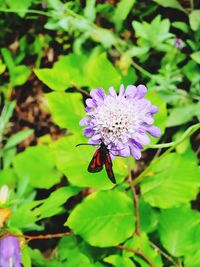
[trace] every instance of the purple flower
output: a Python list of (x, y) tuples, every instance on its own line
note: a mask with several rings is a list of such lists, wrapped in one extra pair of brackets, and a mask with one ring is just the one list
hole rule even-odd
[(180, 50), (183, 49), (184, 45), (182, 39), (178, 38), (176, 38), (175, 41), (174, 46), (178, 49)]
[(0, 266), (3, 267), (21, 267), (21, 259), (19, 242), (17, 238), (12, 236), (8, 236), (1, 239), (0, 240)]
[(110, 151), (111, 157), (114, 156), (129, 157), (131, 153), (136, 160), (140, 159), (141, 155), (141, 149), (143, 149), (143, 145), (146, 145), (150, 143), (148, 133), (154, 137), (159, 137), (161, 133), (160, 129), (152, 125), (154, 121), (152, 116), (159, 111), (156, 106), (152, 105), (150, 101), (144, 98), (147, 91), (147, 88), (143, 85), (136, 86), (130, 85), (124, 91), (124, 86), (121, 85), (119, 94), (116, 93), (113, 87), (110, 87), (108, 95), (107, 96), (102, 88), (95, 89), (90, 92), (91, 98), (86, 99), (86, 112), (89, 118), (83, 118), (80, 122), (80, 126), (85, 126), (84, 135), (89, 138), (88, 143), (95, 145), (100, 145), (103, 141), (104, 143)]

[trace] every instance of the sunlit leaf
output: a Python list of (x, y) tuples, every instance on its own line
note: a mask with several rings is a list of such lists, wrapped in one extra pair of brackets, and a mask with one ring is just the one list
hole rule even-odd
[[(109, 191), (105, 192), (98, 192), (94, 193), (89, 196), (80, 204), (73, 210), (68, 219), (66, 223), (74, 232), (82, 237), (86, 241), (90, 244), (94, 246), (103, 247), (107, 247), (116, 245), (124, 241), (132, 235), (134, 230), (135, 220), (133, 212), (133, 205), (131, 199), (125, 194), (120, 192), (114, 191)], [(105, 238), (101, 238), (104, 236)]]
[(166, 156), (161, 160), (151, 166), (150, 172), (152, 172), (152, 176), (144, 178), (141, 184), (141, 190), (144, 200), (153, 206), (163, 208), (170, 208), (189, 201), (195, 199), (199, 189), (200, 183), (200, 170), (195, 159), (189, 152), (181, 155), (175, 153), (171, 153)]

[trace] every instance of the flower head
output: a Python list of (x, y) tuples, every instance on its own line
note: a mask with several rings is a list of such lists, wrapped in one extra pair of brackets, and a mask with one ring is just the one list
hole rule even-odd
[(129, 157), (131, 153), (135, 159), (139, 159), (141, 156), (141, 150), (143, 146), (149, 144), (150, 140), (147, 134), (147, 132), (154, 137), (159, 137), (161, 134), (160, 129), (152, 125), (154, 121), (153, 116), (158, 110), (156, 106), (152, 105), (150, 101), (144, 98), (147, 91), (146, 87), (143, 85), (136, 86), (130, 85), (124, 91), (124, 86), (121, 85), (119, 94), (116, 93), (113, 87), (110, 87), (108, 95), (107, 96), (102, 88), (95, 89), (90, 92), (91, 98), (86, 99), (86, 112), (89, 118), (85, 118), (80, 121), (80, 126), (85, 126), (84, 135), (89, 138), (88, 143), (96, 145), (100, 144), (103, 142), (109, 149), (111, 156), (116, 155), (114, 156)]
[(17, 238), (12, 236), (8, 236), (0, 240), (0, 266), (3, 267), (20, 267), (21, 265), (21, 259), (19, 242)]

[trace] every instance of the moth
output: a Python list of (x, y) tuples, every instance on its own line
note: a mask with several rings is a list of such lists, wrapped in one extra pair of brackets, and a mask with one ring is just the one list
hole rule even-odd
[[(103, 168), (105, 164), (105, 166), (108, 177), (111, 181), (112, 183), (116, 184), (116, 181), (112, 166), (112, 161), (110, 155), (109, 150), (106, 145), (102, 142), (100, 145), (100, 146), (95, 152), (92, 159), (89, 164), (88, 167), (88, 172), (93, 173), (100, 172)], [(78, 144), (77, 146), (81, 145), (85, 145), (83, 144)], [(88, 143), (87, 145), (89, 145)]]

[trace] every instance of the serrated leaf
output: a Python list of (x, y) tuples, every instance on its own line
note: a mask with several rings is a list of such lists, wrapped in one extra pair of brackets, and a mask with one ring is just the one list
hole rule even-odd
[[(86, 241), (90, 244), (94, 246), (103, 247), (107, 247), (116, 245), (123, 242), (132, 235), (134, 231), (135, 219), (133, 211), (133, 205), (131, 199), (125, 194), (120, 192), (114, 191), (109, 191), (105, 192), (98, 192), (94, 193), (89, 196), (80, 204), (73, 210), (65, 224), (71, 228), (73, 232), (79, 235)], [(103, 235), (107, 238), (102, 238)]]
[(200, 220), (200, 216), (198, 212), (190, 209), (188, 206), (182, 206), (182, 207), (165, 210), (162, 209), (159, 222), (159, 228), (158, 228), (162, 244), (169, 253), (177, 257), (182, 256), (188, 253), (188, 252), (192, 252), (194, 248), (199, 246)]
[(84, 116), (85, 115), (84, 108), (82, 101), (82, 97), (80, 93), (73, 93), (57, 92), (53, 92), (51, 93), (45, 94), (45, 96), (48, 102), (48, 105), (54, 121), (57, 124), (62, 128), (66, 128), (73, 132), (74, 131), (80, 131), (81, 127), (80, 128), (79, 122)]
[(154, 207), (167, 208), (173, 207), (181, 204), (186, 203), (194, 199), (198, 192), (200, 184), (200, 170), (195, 159), (188, 153), (180, 155), (175, 153), (170, 153), (158, 162), (154, 164), (152, 162), (152, 166), (149, 171), (152, 172), (152, 176), (146, 178), (142, 181), (141, 186), (141, 190), (144, 200)]

